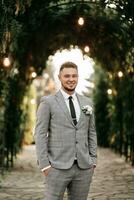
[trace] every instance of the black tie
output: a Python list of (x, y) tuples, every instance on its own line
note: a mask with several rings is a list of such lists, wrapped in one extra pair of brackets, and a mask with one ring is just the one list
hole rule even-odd
[(72, 100), (72, 96), (70, 96), (69, 99), (69, 105), (71, 114), (73, 121), (74, 125), (78, 124), (77, 123), (75, 110), (74, 105)]

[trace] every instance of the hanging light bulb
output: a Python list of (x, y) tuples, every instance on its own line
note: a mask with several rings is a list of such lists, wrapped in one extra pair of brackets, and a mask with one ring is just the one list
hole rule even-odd
[(113, 92), (112, 89), (108, 89), (107, 92), (108, 95), (112, 95)]
[(84, 18), (83, 17), (79, 17), (78, 22), (79, 25), (82, 26), (84, 25)]
[(37, 74), (36, 72), (32, 72), (31, 74), (32, 78), (34, 78), (38, 75)]
[(121, 78), (123, 77), (123, 72), (121, 71), (118, 72), (118, 77)]
[(89, 46), (85, 46), (84, 49), (84, 50), (87, 54), (90, 50)]
[(9, 67), (11, 63), (10, 59), (7, 57), (6, 56), (3, 60), (3, 63), (4, 67)]

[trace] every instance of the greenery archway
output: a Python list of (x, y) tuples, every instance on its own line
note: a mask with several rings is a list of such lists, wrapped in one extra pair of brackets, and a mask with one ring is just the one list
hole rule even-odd
[[(53, 53), (60, 48), (69, 48), (69, 44), (78, 45), (82, 50), (85, 45), (90, 45), (90, 56), (99, 63), (106, 72), (114, 74), (120, 70), (126, 73), (127, 70), (132, 66), (133, 46), (133, 15), (132, 9), (134, 4), (131, 0), (127, 5), (124, 1), (116, 1), (112, 4), (108, 1), (99, 0), (97, 1), (58, 1), (42, 0), (38, 1), (34, 0), (30, 1), (17, 1), (16, 8), (14, 10), (16, 1), (12, 0), (12, 4), (9, 6), (9, 2), (5, 1), (1, 8), (3, 14), (6, 12), (8, 19), (6, 26), (8, 25), (8, 30), (11, 34), (11, 38), (7, 45), (7, 50), (11, 55), (14, 61), (12, 66), (12, 70), (5, 72), (1, 67), (1, 78), (5, 85), (1, 84), (1, 94), (3, 95), (2, 104), (5, 110), (3, 117), (4, 121), (3, 126), (3, 130), (7, 138), (12, 139), (6, 142), (7, 148), (9, 148), (9, 152), (13, 152), (15, 146), (15, 153), (21, 145), (21, 139), (24, 135), (19, 133), (23, 131), (20, 122), (24, 121), (21, 106), (21, 101), (26, 90), (31, 81), (27, 75), (29, 72), (31, 66), (33, 66), (39, 75), (45, 67), (45, 63), (49, 55)], [(79, 17), (83, 17), (85, 19), (85, 23), (83, 27), (78, 26), (77, 21)], [(131, 81), (127, 75), (123, 83), (130, 84), (130, 89), (133, 79)], [(2, 14), (1, 26), (4, 26), (4, 16)], [(3, 40), (3, 33), (6, 33), (4, 28), (0, 38)], [(18, 73), (14, 73), (13, 69), (17, 69)], [(98, 100), (95, 105), (100, 105)], [(17, 120), (12, 117), (17, 115)], [(118, 84), (117, 80), (117, 84), (115, 81), (115, 88)], [(9, 135), (9, 128), (11, 131), (11, 135)], [(130, 135), (134, 134), (133, 133), (132, 129)], [(6, 9), (10, 7), (10, 10)]]

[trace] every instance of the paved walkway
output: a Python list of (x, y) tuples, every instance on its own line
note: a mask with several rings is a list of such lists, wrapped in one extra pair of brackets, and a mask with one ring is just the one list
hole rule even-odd
[[(113, 153), (107, 149), (99, 149), (98, 154), (98, 164), (94, 176), (93, 181), (88, 199), (89, 200), (134, 200), (134, 168), (125, 163), (121, 158)], [(35, 154), (35, 146), (25, 146), (23, 153), (19, 155), (14, 168), (10, 173), (6, 173), (2, 182), (0, 182), (0, 200), (43, 200), (44, 192), (44, 185), (42, 184), (43, 180), (42, 175), (37, 168)], [(66, 197), (65, 195), (65, 199), (67, 199)]]

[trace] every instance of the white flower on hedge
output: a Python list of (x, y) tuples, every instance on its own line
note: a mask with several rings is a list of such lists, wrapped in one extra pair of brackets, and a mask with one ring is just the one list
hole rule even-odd
[(92, 107), (90, 105), (86, 105), (82, 107), (82, 111), (87, 115), (91, 115), (93, 111)]

